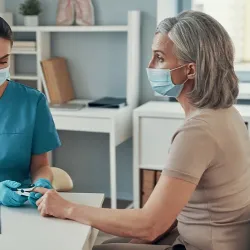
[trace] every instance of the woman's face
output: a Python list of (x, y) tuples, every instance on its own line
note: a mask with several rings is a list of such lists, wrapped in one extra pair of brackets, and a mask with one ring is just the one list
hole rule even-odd
[(0, 69), (8, 67), (10, 64), (10, 59), (11, 47), (11, 43), (10, 41), (3, 38), (0, 38)]
[[(148, 67), (150, 68), (163, 69), (174, 69), (185, 64), (180, 64), (177, 59), (173, 52), (173, 42), (169, 38), (167, 34), (163, 34), (159, 33), (155, 35), (152, 46), (152, 57)], [(171, 71), (171, 76), (173, 83), (177, 84), (181, 84), (187, 80), (187, 67), (184, 67)]]

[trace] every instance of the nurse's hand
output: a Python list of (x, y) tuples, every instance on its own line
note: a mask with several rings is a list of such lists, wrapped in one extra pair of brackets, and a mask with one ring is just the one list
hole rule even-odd
[[(49, 180), (41, 178), (39, 179), (34, 183), (35, 187), (40, 187), (48, 189), (53, 189), (53, 188)], [(29, 198), (29, 202), (35, 207), (37, 207), (36, 203), (38, 199), (39, 200), (42, 196), (42, 194), (40, 193), (35, 192), (31, 192)]]
[(17, 188), (22, 185), (18, 182), (7, 180), (6, 181), (0, 182), (0, 203), (5, 206), (14, 207), (18, 207), (23, 205), (28, 199), (29, 198), (25, 197), (19, 195), (14, 191), (10, 190), (13, 189)]

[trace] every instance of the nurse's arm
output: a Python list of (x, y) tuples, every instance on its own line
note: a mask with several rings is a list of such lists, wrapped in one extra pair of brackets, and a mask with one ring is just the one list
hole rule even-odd
[(36, 155), (32, 155), (31, 164), (30, 168), (32, 181), (34, 182), (39, 179), (42, 178), (49, 180), (51, 183), (53, 179), (53, 176), (52, 171), (49, 164), (48, 153), (44, 153), (42, 154)]
[(48, 191), (38, 203), (42, 214), (56, 216), (63, 213), (61, 217), (77, 221), (81, 223), (86, 224), (110, 234), (123, 237), (138, 239), (149, 242), (153, 241), (169, 229), (182, 209), (188, 202), (192, 194), (196, 187), (196, 185), (186, 181), (164, 175), (162, 175), (148, 201), (142, 209), (112, 209), (96, 208), (83, 205), (74, 204), (70, 203), (65, 205), (63, 201), (55, 191)]

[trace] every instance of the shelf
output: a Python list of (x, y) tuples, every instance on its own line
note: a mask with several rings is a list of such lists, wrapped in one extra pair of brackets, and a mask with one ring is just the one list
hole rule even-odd
[(38, 80), (38, 76), (36, 75), (26, 74), (28, 75), (23, 75), (19, 74), (21, 75), (12, 75), (11, 78), (13, 80), (25, 80), (34, 81)]
[[(73, 117), (79, 117), (98, 118), (113, 118), (119, 114), (120, 114), (129, 110), (131, 108), (128, 106), (123, 107), (116, 109), (102, 108), (98, 108), (90, 107), (87, 106), (79, 110), (64, 110), (52, 108), (51, 109), (52, 114), (56, 116)], [(71, 103), (82, 103), (76, 101)], [(90, 101), (87, 101), (83, 103), (86, 103)]]
[(127, 32), (128, 30), (128, 26), (124, 25), (118, 26), (99, 26), (95, 25), (97, 26), (39, 26), (35, 27), (21, 26), (12, 26), (12, 31), (15, 32), (38, 32), (36, 31), (45, 32)]
[(234, 67), (235, 71), (238, 72), (249, 72), (250, 70), (250, 63), (236, 63)]
[(180, 104), (176, 102), (162, 101), (150, 101), (146, 103), (135, 109), (134, 112), (137, 116), (156, 117), (160, 116), (161, 117), (169, 117), (169, 116), (173, 117), (177, 119), (183, 119), (185, 116), (185, 114)]
[(23, 55), (36, 55), (37, 53), (37, 51), (29, 51), (17, 50), (13, 49), (11, 53), (11, 54), (18, 55), (18, 54)]
[[(174, 102), (154, 101), (150, 101), (146, 103), (139, 107), (134, 110), (134, 115), (138, 116), (139, 117), (157, 117), (179, 119), (184, 119), (185, 115), (184, 111), (181, 106), (178, 102)], [(240, 113), (243, 118), (248, 120), (250, 117), (250, 112), (249, 105), (237, 104), (233, 105)], [(146, 166), (142, 166), (142, 168), (146, 168)]]

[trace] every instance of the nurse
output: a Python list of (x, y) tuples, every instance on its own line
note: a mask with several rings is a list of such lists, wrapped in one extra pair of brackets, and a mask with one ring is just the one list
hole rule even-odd
[(30, 203), (36, 206), (36, 202), (40, 195), (32, 192), (29, 198), (20, 196), (11, 190), (18, 187), (24, 183), (33, 183), (37, 187), (42, 187), (52, 189), (51, 183), (53, 178), (48, 159), (48, 152), (60, 146), (60, 141), (45, 97), (41, 92), (11, 80), (9, 71), (10, 65), (10, 57), (13, 40), (12, 30), (8, 24), (0, 17), (0, 118), (0, 204), (6, 206), (21, 206), (29, 199)]

